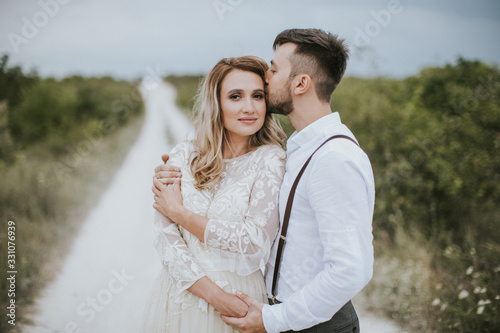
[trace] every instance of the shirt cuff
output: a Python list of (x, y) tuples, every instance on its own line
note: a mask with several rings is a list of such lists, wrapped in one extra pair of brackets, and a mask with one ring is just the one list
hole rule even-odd
[(212, 222), (212, 219), (209, 219), (205, 227), (204, 236), (204, 243), (207, 244), (207, 242), (211, 237), (210, 238), (211, 232), (209, 230), (210, 226)]
[(268, 333), (277, 333), (290, 330), (291, 328), (288, 326), (283, 314), (284, 308), (283, 304), (272, 305), (264, 304), (262, 311), (262, 315), (263, 323), (265, 328)]

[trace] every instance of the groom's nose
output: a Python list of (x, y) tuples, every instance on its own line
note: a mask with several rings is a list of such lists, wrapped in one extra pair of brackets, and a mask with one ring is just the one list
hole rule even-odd
[(269, 84), (270, 78), (270, 69), (268, 69), (265, 74), (265, 81), (268, 85)]

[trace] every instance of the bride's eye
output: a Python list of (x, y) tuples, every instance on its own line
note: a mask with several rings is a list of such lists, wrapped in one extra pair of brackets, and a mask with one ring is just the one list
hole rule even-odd
[(256, 94), (255, 93), (254, 98), (261, 100), (259, 99), (263, 99), (265, 98), (264, 94), (260, 93)]
[(241, 98), (242, 97), (238, 94), (233, 94), (228, 97), (232, 100), (237, 100)]

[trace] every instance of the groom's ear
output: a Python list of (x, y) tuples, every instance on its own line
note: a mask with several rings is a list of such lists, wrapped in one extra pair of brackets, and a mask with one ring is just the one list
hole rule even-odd
[(292, 89), (293, 93), (296, 95), (302, 95), (306, 93), (311, 88), (312, 82), (311, 77), (307, 74), (300, 74), (295, 77), (292, 84), (293, 84)]

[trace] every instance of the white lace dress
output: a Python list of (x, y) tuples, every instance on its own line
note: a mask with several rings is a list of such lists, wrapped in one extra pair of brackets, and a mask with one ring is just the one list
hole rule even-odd
[(272, 243), (279, 228), (278, 195), (284, 173), (285, 163), (285, 153), (280, 147), (269, 145), (263, 146), (249, 153), (233, 159), (224, 160), (224, 169), (218, 184), (209, 190), (197, 190), (194, 186), (194, 179), (189, 168), (193, 149), (192, 144), (186, 142), (178, 145), (171, 151), (169, 163), (180, 167), (183, 175), (181, 188), (184, 207), (209, 219), (205, 232), (204, 242), (159, 213), (155, 213), (155, 246), (160, 256), (164, 268), (156, 282), (149, 303), (146, 308), (144, 328), (146, 332), (198, 333), (209, 332), (234, 332), (233, 328), (225, 324), (220, 317), (220, 313), (202, 299), (186, 290), (205, 275), (227, 292), (233, 293), (239, 290), (262, 302), (268, 301), (261, 268), (266, 265)]

